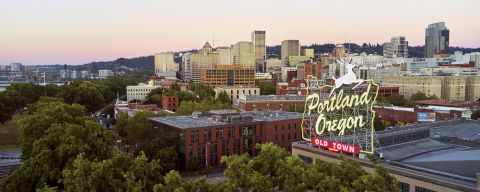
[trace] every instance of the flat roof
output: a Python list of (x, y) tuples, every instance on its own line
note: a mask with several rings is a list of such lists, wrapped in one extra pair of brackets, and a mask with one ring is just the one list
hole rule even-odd
[(300, 95), (289, 94), (285, 95), (245, 95), (246, 101), (277, 101), (290, 100), (288, 101), (295, 100), (300, 100), (304, 101), (305, 99), (305, 95)]
[[(221, 120), (217, 121), (219, 117), (215, 117), (215, 115), (223, 115), (217, 113), (217, 109), (210, 114), (205, 116), (200, 115), (198, 116), (174, 116), (158, 117), (154, 117), (150, 118), (151, 121), (167, 125), (173, 127), (181, 129), (188, 129), (205, 127), (216, 126), (220, 126), (230, 124), (239, 124), (237, 123), (233, 123), (225, 122)], [(272, 121), (286, 120), (295, 119), (301, 119), (303, 114), (295, 112), (277, 111), (263, 111), (243, 112), (234, 114), (233, 115), (229, 109), (226, 114), (229, 116), (241, 116), (245, 117), (249, 116), (253, 118), (251, 122)]]
[[(375, 152), (383, 155), (381, 163), (391, 166), (411, 171), (412, 173), (419, 172), (458, 183), (465, 183), (469, 185), (474, 185), (476, 181), (476, 174), (480, 172), (480, 121), (459, 120), (457, 121), (448, 121), (423, 124), (412, 126), (406, 126), (402, 128), (383, 131), (377, 133), (377, 138), (390, 135), (399, 132), (416, 129), (430, 129), (430, 137), (382, 147), (376, 147)], [(315, 150), (322, 150), (326, 153), (339, 154), (311, 146), (308, 142), (296, 142), (295, 145)], [(457, 141), (465, 141), (464, 143)]]

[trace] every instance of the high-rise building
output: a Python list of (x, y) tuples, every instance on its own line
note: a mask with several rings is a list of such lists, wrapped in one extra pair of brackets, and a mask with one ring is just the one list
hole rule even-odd
[(425, 56), (428, 57), (433, 57), (434, 54), (442, 53), (446, 53), (448, 51), (449, 45), (449, 31), (445, 25), (445, 22), (439, 22), (437, 23), (429, 24), (428, 27), (425, 32)]
[(392, 37), (390, 42), (384, 43), (383, 46), (384, 57), (389, 58), (400, 57), (407, 58), (408, 56), (408, 42), (404, 36), (396, 36)]
[(342, 58), (347, 56), (347, 52), (345, 46), (341, 44), (338, 44), (333, 50), (333, 54), (335, 58)]
[(200, 70), (206, 68), (211, 68), (217, 66), (219, 62), (219, 56), (218, 52), (213, 52), (213, 50), (211, 46), (208, 42), (206, 42), (202, 49), (194, 53), (191, 53), (188, 60), (184, 60), (186, 68), (185, 69), (186, 73), (185, 74), (185, 79), (188, 81), (192, 81), (196, 84), (200, 83)]
[(160, 73), (165, 72), (176, 72), (177, 70), (177, 66), (174, 61), (174, 53), (172, 52), (164, 52), (160, 53), (155, 53), (154, 57), (155, 69), (155, 74), (159, 75)]
[(252, 41), (254, 45), (255, 59), (256, 72), (263, 72), (265, 71), (264, 67), (265, 63), (266, 51), (266, 47), (265, 43), (266, 35), (265, 31), (253, 31), (252, 34)]
[(233, 64), (235, 65), (239, 65), (245, 68), (255, 68), (255, 55), (253, 43), (244, 41), (241, 41), (236, 44), (232, 45)]
[(312, 48), (303, 48), (305, 49), (301, 49), (301, 56), (311, 57), (309, 58), (314, 59), (314, 49)]
[(288, 57), (291, 56), (299, 56), (300, 54), (300, 49), (299, 40), (285, 40), (281, 42), (281, 59), (285, 64), (288, 60)]
[(230, 47), (217, 47), (216, 50), (218, 52), (219, 56), (219, 65), (232, 65), (232, 59), (233, 61), (231, 49)]

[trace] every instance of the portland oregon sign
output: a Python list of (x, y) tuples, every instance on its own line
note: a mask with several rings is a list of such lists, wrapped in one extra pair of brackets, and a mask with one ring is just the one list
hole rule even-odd
[(372, 80), (365, 80), (357, 78), (353, 70), (355, 66), (349, 61), (337, 60), (339, 66), (345, 68), (345, 74), (339, 77), (332, 77), (333, 81), (330, 84), (310, 76), (307, 81), (307, 94), (306, 98), (302, 124), (302, 136), (304, 140), (310, 141), (312, 145), (332, 150), (353, 154), (366, 153), (370, 154), (374, 152), (375, 142), (374, 123), (375, 111), (372, 109), (375, 104), (379, 89), (379, 85)]

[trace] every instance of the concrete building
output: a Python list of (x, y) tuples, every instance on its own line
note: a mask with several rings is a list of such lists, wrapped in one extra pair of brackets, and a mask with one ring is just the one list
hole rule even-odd
[(288, 61), (288, 57), (291, 56), (299, 56), (300, 54), (300, 47), (299, 40), (285, 40), (281, 42), (281, 60), (285, 63), (289, 62)]
[(420, 74), (422, 75), (435, 76), (478, 76), (480, 73), (480, 69), (471, 67), (444, 67), (440, 66), (439, 67), (425, 68), (421, 68), (420, 70)]
[(466, 77), (465, 96), (467, 101), (478, 101), (480, 98), (480, 76), (469, 76), (471, 77)]
[(439, 22), (437, 23), (429, 24), (425, 31), (425, 57), (433, 57), (435, 53), (436, 54), (441, 54), (446, 53), (448, 52), (449, 44), (449, 31), (445, 25), (445, 22)]
[(240, 96), (245, 95), (260, 95), (260, 88), (256, 87), (249, 87), (231, 86), (224, 86), (220, 87), (216, 87), (214, 90), (215, 92), (215, 98), (218, 98), (218, 96), (221, 92), (225, 91), (229, 97), (231, 101), (231, 104), (235, 104), (238, 103), (238, 100)]
[(174, 72), (178, 71), (178, 66), (174, 61), (174, 52), (163, 52), (161, 53), (156, 53), (154, 54), (154, 58), (155, 74), (159, 75), (160, 76), (165, 76), (160, 74), (163, 72)]
[(233, 63), (234, 65), (241, 66), (245, 68), (255, 68), (255, 52), (253, 43), (244, 41), (242, 41), (232, 45), (232, 49)]
[(383, 48), (384, 50), (384, 57), (391, 58), (398, 57), (407, 58), (408, 56), (408, 40), (407, 42), (405, 36), (395, 36), (393, 37), (392, 37), (390, 42), (384, 44)]
[(340, 44), (338, 44), (333, 50), (332, 52), (334, 57), (338, 59), (339, 58), (343, 58), (347, 56), (347, 51), (344, 45)]
[(114, 75), (113, 71), (111, 70), (98, 70), (98, 77), (101, 78), (106, 78)]
[(450, 100), (473, 100), (480, 97), (479, 92), (480, 84), (480, 76), (471, 76), (467, 77), (461, 76), (390, 76), (392, 77), (387, 76), (382, 79), (382, 86), (399, 87), (399, 94), (403, 96), (408, 99), (412, 95), (418, 92), (422, 92), (429, 96), (435, 96), (441, 99)]
[(266, 36), (266, 32), (264, 31), (258, 31), (258, 30), (252, 32), (252, 42), (254, 46), (255, 57), (255, 61), (256, 71), (261, 73), (265, 72), (265, 68), (266, 50), (266, 46), (265, 42)]
[(312, 59), (310, 57), (306, 56), (289, 56), (287, 59), (287, 64), (290, 66), (297, 66), (297, 64), (302, 63), (308, 62), (312, 62)]
[(219, 56), (219, 60), (218, 64), (221, 65), (233, 65), (233, 61), (232, 52), (230, 47), (220, 47), (216, 48), (217, 53), (218, 51)]
[(190, 159), (195, 158), (199, 161), (204, 168), (207, 164), (209, 168), (220, 168), (225, 166), (220, 161), (222, 156), (247, 153), (252, 157), (258, 153), (254, 146), (258, 143), (264, 143), (271, 142), (290, 151), (292, 142), (301, 140), (301, 114), (297, 113), (278, 111), (267, 112), (263, 111), (257, 112), (242, 112), (240, 113), (235, 110), (213, 110), (206, 113), (195, 112), (190, 116), (177, 116), (155, 117), (150, 118), (150, 122), (157, 129), (152, 134), (159, 138), (169, 142), (168, 145), (174, 147), (179, 155), (179, 164), (181, 169), (185, 168)]
[(439, 98), (442, 98), (442, 85), (443, 77), (429, 76), (387, 76), (382, 79), (382, 86), (399, 87), (399, 94), (404, 96), (405, 98), (409, 99), (411, 95), (412, 95), (418, 92), (423, 92), (428, 96), (432, 96), (434, 95)]
[(287, 82), (292, 80), (295, 77), (297, 77), (297, 68), (295, 67), (282, 67), (281, 70), (281, 79), (283, 82)]
[(271, 79), (273, 78), (271, 73), (255, 73), (255, 79), (261, 79), (266, 80)]
[(407, 61), (406, 65), (407, 71), (409, 71), (413, 74), (420, 74), (422, 68), (435, 67), (437, 67), (437, 59), (435, 58), (409, 58)]
[(201, 68), (201, 76), (200, 80), (202, 83), (212, 87), (225, 86), (246, 86), (248, 87), (255, 86), (255, 68), (243, 68), (242, 66), (234, 65), (229, 66), (227, 65), (219, 65), (212, 68)]
[(150, 84), (140, 83), (138, 85), (132, 86), (127, 86), (127, 101), (138, 100), (144, 100), (148, 94), (149, 93), (154, 89), (159, 88), (161, 88), (161, 86), (149, 85)]
[(480, 178), (477, 173), (480, 173), (480, 151), (476, 149), (480, 146), (478, 142), (479, 136), (475, 134), (480, 131), (480, 126), (478, 122), (470, 121), (445, 121), (442, 122), (394, 128), (389, 130), (376, 132), (376, 136), (379, 144), (375, 151), (377, 155), (381, 154), (382, 158), (375, 162), (369, 160), (358, 156), (331, 151), (323, 147), (314, 146), (308, 141), (294, 142), (292, 145), (292, 156), (296, 156), (308, 163), (327, 162), (340, 162), (339, 158), (340, 156), (357, 162), (366, 172), (373, 173), (378, 165), (380, 165), (388, 170), (390, 174), (397, 179), (401, 191), (429, 192), (438, 191), (447, 191), (458, 192), (463, 191), (474, 192), (480, 190)]
[(473, 62), (475, 63), (475, 67), (478, 68), (480, 68), (480, 52), (474, 52), (472, 53), (468, 53), (463, 55), (463, 57), (462, 62), (466, 63)]
[(392, 67), (360, 67), (356, 70), (356, 74), (358, 78), (365, 79), (372, 79), (378, 84), (382, 84), (382, 80), (384, 77), (391, 76), (399, 76), (401, 71), (400, 67), (396, 67), (390, 66)]
[(192, 53), (187, 57), (189, 58), (184, 60), (185, 72), (185, 80), (190, 81), (191, 81), (195, 84), (201, 83), (200, 82), (200, 73), (201, 69), (211, 68), (217, 66), (219, 63), (219, 55), (217, 52), (213, 52), (211, 45), (207, 42), (206, 42), (202, 49), (194, 53)]
[(301, 56), (305, 56), (310, 58), (312, 59), (316, 58), (315, 57), (314, 49), (312, 48), (303, 48), (305, 49), (301, 49)]
[(276, 111), (274, 110), (290, 111), (303, 112), (305, 104), (305, 95), (261, 95), (253, 96), (243, 95), (239, 97), (237, 107), (242, 110), (247, 111), (261, 110), (272, 111), (270, 110)]

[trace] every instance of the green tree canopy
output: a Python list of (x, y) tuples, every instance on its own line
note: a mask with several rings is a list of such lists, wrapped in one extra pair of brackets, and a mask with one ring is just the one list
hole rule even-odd
[(392, 95), (388, 100), (392, 105), (397, 106), (405, 106), (406, 102), (405, 98), (401, 95)]
[(267, 95), (276, 94), (276, 84), (274, 83), (269, 83), (267, 84), (261, 85), (260, 88), (260, 94), (263, 95)]
[(45, 183), (50, 186), (62, 186), (62, 178), (61, 173), (64, 168), (72, 166), (72, 164), (77, 155), (82, 154), (84, 158), (91, 160), (96, 159), (105, 159), (111, 156), (115, 140), (113, 135), (109, 132), (100, 127), (102, 126), (85, 115), (85, 108), (76, 104), (71, 105), (63, 103), (53, 99), (43, 99), (33, 105), (32, 111), (19, 122), (20, 141), (22, 153), (22, 164), (9, 176), (3, 180), (0, 184), (4, 191), (31, 191), (43, 187)]

